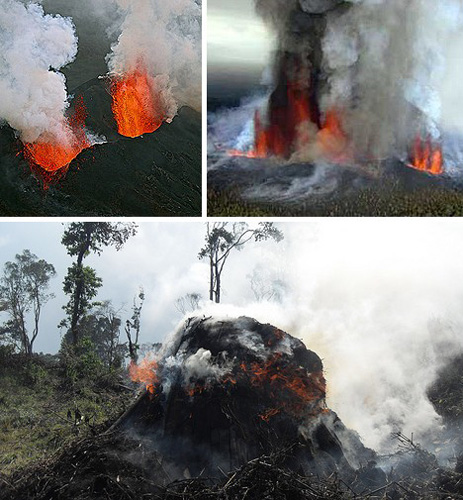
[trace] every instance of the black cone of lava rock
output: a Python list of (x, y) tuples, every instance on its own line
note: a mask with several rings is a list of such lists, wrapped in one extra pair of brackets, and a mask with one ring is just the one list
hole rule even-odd
[(191, 319), (161, 351), (149, 391), (120, 419), (115, 427), (152, 443), (154, 448), (175, 468), (180, 471), (187, 469), (193, 476), (205, 472), (213, 475), (219, 467), (227, 471), (261, 455), (291, 449), (286, 455), (285, 466), (293, 469), (324, 476), (340, 470), (351, 470), (372, 459), (374, 454), (363, 446), (356, 434), (346, 429), (335, 413), (327, 409), (325, 401), (325, 384), (321, 359), (300, 341), (275, 327), (259, 323), (251, 318), (243, 317), (234, 320)]

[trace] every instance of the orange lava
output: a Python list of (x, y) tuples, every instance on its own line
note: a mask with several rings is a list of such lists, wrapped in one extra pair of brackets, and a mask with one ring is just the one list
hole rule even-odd
[(341, 163), (349, 162), (352, 155), (349, 151), (349, 143), (347, 135), (344, 131), (342, 124), (342, 113), (333, 107), (327, 111), (323, 120), (317, 119), (315, 111), (311, 107), (308, 89), (302, 90), (290, 83), (287, 90), (286, 108), (277, 108), (269, 111), (268, 124), (263, 124), (259, 111), (255, 111), (254, 122), (254, 144), (252, 150), (242, 151), (235, 149), (228, 150), (227, 154), (231, 156), (240, 156), (250, 158), (260, 158), (277, 157), (288, 158), (298, 150), (313, 146), (314, 150), (319, 152), (324, 158)]
[(37, 165), (48, 172), (54, 172), (66, 166), (83, 150), (91, 146), (85, 131), (85, 126), (86, 110), (81, 97), (76, 104), (74, 112), (66, 121), (66, 127), (68, 131), (68, 139), (67, 143), (61, 143), (54, 140), (48, 141), (40, 141), (24, 144), (24, 153), (26, 157), (32, 164)]
[(348, 163), (352, 157), (352, 155), (349, 151), (349, 142), (346, 134), (343, 128), (341, 116), (342, 116), (341, 112), (335, 108), (331, 108), (326, 112), (324, 121), (322, 127), (317, 134), (317, 143), (324, 157), (332, 161), (336, 161), (338, 163)]
[(438, 175), (443, 173), (443, 158), (442, 149), (440, 145), (433, 143), (429, 136), (425, 141), (419, 136), (417, 136), (414, 143), (412, 156), (412, 160), (410, 166), (418, 170), (424, 171), (434, 175)]
[(139, 364), (135, 364), (132, 360), (129, 366), (129, 374), (133, 382), (143, 383), (148, 391), (153, 395), (155, 391), (155, 385), (159, 382), (157, 374), (158, 365), (156, 361), (145, 358)]
[(154, 132), (162, 123), (165, 117), (163, 108), (160, 98), (154, 91), (154, 87), (153, 80), (146, 71), (138, 69), (121, 77), (116, 77), (111, 85), (112, 105), (113, 114), (117, 123), (118, 131), (121, 135), (133, 138), (148, 133)]

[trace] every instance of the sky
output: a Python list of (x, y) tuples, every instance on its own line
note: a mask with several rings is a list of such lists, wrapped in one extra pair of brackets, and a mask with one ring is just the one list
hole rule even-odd
[(273, 46), (273, 36), (255, 12), (253, 0), (236, 0), (232, 2), (221, 0), (209, 0), (208, 5), (208, 72), (210, 76), (219, 71), (224, 71), (224, 67), (230, 70), (241, 68), (250, 68), (263, 70), (267, 63)]
[[(174, 222), (164, 223), (140, 223), (138, 233), (119, 251), (108, 247), (101, 256), (91, 255), (86, 260), (103, 280), (103, 285), (98, 295), (99, 300), (111, 299), (116, 309), (124, 307), (122, 314), (124, 319), (130, 317), (133, 298), (138, 293), (139, 287), (143, 286), (146, 296), (143, 314), (143, 342), (158, 342), (168, 333), (181, 317), (174, 304), (177, 297), (196, 290), (207, 291), (207, 275), (203, 274), (204, 265), (198, 261), (197, 256), (202, 243), (204, 225), (200, 222), (183, 224)], [(44, 259), (55, 266), (58, 275), (52, 279), (50, 290), (57, 296), (43, 308), (39, 335), (35, 344), (35, 351), (56, 352), (59, 348), (61, 336), (57, 325), (65, 315), (61, 308), (67, 300), (62, 291), (62, 283), (68, 267), (72, 262), (72, 258), (67, 255), (65, 247), (60, 243), (64, 228), (62, 224), (53, 222), (33, 223), (23, 222), (19, 223), (1, 223), (0, 252), (0, 266), (25, 249), (29, 249), (39, 257)]]
[[(265, 323), (270, 323), (301, 339), (322, 358), (328, 385), (328, 403), (348, 426), (358, 431), (367, 446), (387, 452), (385, 441), (397, 429), (422, 441), (440, 428), (440, 421), (426, 396), (426, 391), (443, 365), (463, 348), (463, 221), (459, 219), (348, 219), (323, 218), (276, 223), (286, 236), (281, 243), (270, 241), (249, 244), (242, 251), (231, 254), (223, 274), (223, 303), (217, 306), (206, 300), (198, 313), (217, 317), (247, 315)], [(112, 299), (116, 308), (125, 304), (125, 319), (130, 316), (130, 305), (141, 284), (145, 288), (146, 300), (141, 319), (142, 343), (161, 341), (186, 320), (175, 307), (175, 299), (189, 292), (198, 292), (208, 299), (208, 265), (197, 258), (205, 233), (205, 223), (180, 219), (175, 221), (139, 222), (139, 232), (118, 252), (110, 247), (100, 256), (89, 256), (87, 261), (103, 279), (104, 284), (97, 299)], [(66, 300), (61, 290), (64, 276), (71, 260), (60, 243), (63, 226), (56, 222), (1, 222), (0, 227), (0, 266), (26, 248), (55, 265), (58, 274), (51, 287), (57, 297), (44, 307), (36, 351), (57, 352), (61, 336), (56, 326), (63, 317), (61, 306)], [(257, 273), (267, 286), (276, 280), (284, 281), (286, 291), (280, 302), (256, 301), (250, 285), (250, 277)]]

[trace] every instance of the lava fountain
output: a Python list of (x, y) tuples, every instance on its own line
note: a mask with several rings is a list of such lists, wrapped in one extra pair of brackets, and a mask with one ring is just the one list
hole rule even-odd
[(113, 114), (117, 123), (118, 132), (124, 136), (133, 138), (147, 133), (151, 133), (158, 129), (165, 118), (164, 107), (161, 102), (161, 96), (155, 92), (155, 88), (154, 79), (144, 70), (138, 69), (122, 76), (116, 76), (111, 84), (112, 106)]
[(36, 142), (24, 144), (24, 154), (31, 164), (37, 165), (47, 172), (55, 172), (66, 166), (83, 150), (91, 146), (90, 141), (85, 130), (85, 121), (87, 114), (82, 98), (78, 99), (73, 113), (65, 119), (64, 127), (66, 136), (64, 140), (60, 140), (56, 137), (39, 139)]
[(254, 116), (254, 145), (249, 151), (242, 151), (234, 149), (229, 150), (228, 154), (234, 156), (245, 156), (251, 158), (261, 158), (276, 157), (288, 159), (293, 155), (310, 150), (309, 156), (322, 156), (326, 159), (340, 163), (348, 163), (352, 161), (348, 135), (344, 132), (342, 112), (334, 107), (329, 109), (324, 113), (320, 110), (317, 100), (316, 86), (313, 75), (305, 66), (298, 56), (289, 57), (286, 53), (278, 62), (279, 66), (279, 77), (277, 86), (268, 99), (266, 115), (262, 116), (260, 111), (256, 110)]
[(437, 175), (442, 174), (444, 170), (443, 165), (443, 155), (441, 146), (435, 143), (428, 137), (425, 141), (419, 136), (417, 136), (413, 145), (412, 162), (408, 165), (414, 168), (432, 174)]
[[(444, 158), (441, 144), (430, 138), (440, 126), (438, 114), (422, 90), (430, 88), (438, 101), (437, 77), (430, 75), (420, 57), (406, 70), (398, 54), (412, 54), (418, 44), (416, 40), (424, 35), (421, 22), (427, 14), (420, 2), (406, 8), (419, 14), (408, 26), (408, 13), (398, 20), (398, 14), (407, 12), (400, 1), (374, 2), (378, 6), (373, 7), (365, 0), (347, 2), (342, 0), (300, 0), (293, 2), (279, 2), (276, 16), (274, 2), (256, 1), (258, 13), (271, 24), (278, 37), (278, 46), (272, 65), (272, 82), (265, 108), (254, 111), (253, 124), (254, 136), (245, 148), (242, 135), (237, 143), (241, 149), (228, 149), (228, 155), (252, 158), (275, 158), (285, 161), (313, 163), (321, 160), (340, 165), (359, 166), (366, 164), (380, 164), (384, 158), (399, 159), (406, 166), (428, 174), (439, 175), (444, 173)], [(369, 37), (384, 30), (387, 35), (387, 43), (379, 44)], [(434, 56), (442, 51), (441, 42), (432, 42)], [(420, 129), (424, 131), (415, 140), (409, 132)], [(390, 64), (376, 64), (381, 61), (394, 61), (394, 68), (389, 68)], [(377, 30), (366, 24), (366, 19), (377, 26)], [(245, 131), (252, 128), (247, 123)]]

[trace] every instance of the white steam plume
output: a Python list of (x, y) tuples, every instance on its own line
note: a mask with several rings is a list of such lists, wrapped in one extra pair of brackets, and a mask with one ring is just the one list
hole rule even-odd
[[(390, 220), (379, 225), (373, 220), (360, 224), (353, 220), (321, 222), (318, 236), (307, 223), (283, 223), (279, 225), (285, 235), (285, 240), (278, 244), (269, 242), (245, 249), (246, 255), (234, 255), (223, 277), (225, 304), (208, 306), (198, 314), (217, 317), (248, 315), (264, 323), (270, 323), (303, 340), (308, 348), (316, 352), (323, 360), (327, 382), (329, 407), (337, 412), (345, 424), (359, 433), (365, 445), (386, 453), (395, 445), (390, 433), (400, 430), (409, 436), (413, 433), (417, 442), (429, 446), (428, 439), (438, 436), (442, 422), (427, 398), (426, 391), (441, 367), (453, 356), (462, 350), (463, 312), (461, 306), (463, 299), (463, 240), (459, 223), (426, 220), (422, 222)], [(252, 293), (246, 275), (257, 265), (274, 271), (285, 280), (288, 292), (282, 302), (252, 302)]]
[(176, 112), (175, 100), (178, 105), (187, 104), (201, 110), (201, 0), (116, 0), (118, 6), (125, 11), (126, 17), (121, 27), (121, 33), (117, 41), (112, 47), (112, 51), (108, 56), (108, 66), (110, 71), (117, 74), (123, 74), (135, 70), (143, 65), (156, 80), (156, 84), (163, 90), (171, 114)]
[(2, 0), (0, 7), (0, 120), (5, 120), (17, 131), (24, 142), (34, 142), (40, 137), (64, 143), (69, 139), (69, 132), (63, 115), (68, 105), (65, 77), (58, 70), (74, 60), (77, 52), (77, 40), (73, 24), (70, 19), (59, 16), (45, 15), (42, 7), (33, 3), (25, 5), (16, 0)]

